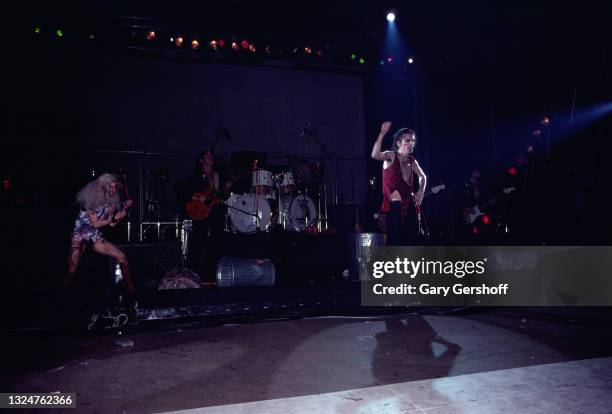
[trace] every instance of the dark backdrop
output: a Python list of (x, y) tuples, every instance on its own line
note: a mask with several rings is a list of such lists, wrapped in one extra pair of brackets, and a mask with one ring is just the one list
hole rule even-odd
[(260, 151), (266, 153), (268, 164), (281, 167), (288, 164), (287, 155), (296, 155), (314, 163), (320, 158), (320, 147), (309, 133), (300, 138), (301, 131), (309, 124), (333, 155), (326, 160), (328, 201), (352, 201), (351, 170), (355, 173), (358, 202), (365, 198), (366, 178), (364, 147), (364, 113), (363, 80), (361, 76), (299, 71), (280, 68), (211, 64), (192, 64), (132, 57), (102, 56), (96, 55), (89, 59), (87, 105), (87, 134), (90, 151), (88, 159), (91, 167), (100, 170), (106, 168), (127, 170), (132, 191), (136, 195), (142, 182), (144, 200), (151, 196), (155, 169), (166, 168), (169, 172), (165, 191), (167, 199), (175, 182), (185, 179), (192, 172), (195, 155), (204, 148), (213, 144), (223, 124), (230, 134), (231, 140), (221, 137), (216, 144), (217, 155), (228, 161), (234, 151)]

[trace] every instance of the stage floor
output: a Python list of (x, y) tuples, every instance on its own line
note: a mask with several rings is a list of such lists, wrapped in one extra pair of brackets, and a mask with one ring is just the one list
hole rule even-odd
[(573, 361), (455, 376), (448, 378), (425, 380), (299, 397), (277, 399), (237, 404), (173, 411), (172, 414), (230, 414), (241, 413), (262, 414), (361, 413), (438, 413), (536, 413), (547, 414), (555, 412), (598, 413), (608, 413), (612, 402), (610, 388), (612, 384), (612, 358), (598, 358), (587, 360)]
[(541, 309), (468, 310), (450, 315), (442, 314), (440, 309), (427, 312), (368, 316), (331, 316), (296, 319), (299, 315), (276, 321), (273, 315), (254, 324), (228, 319), (214, 327), (196, 323), (164, 323), (124, 330), (121, 335), (108, 331), (86, 334), (69, 334), (62, 332), (21, 331), (10, 334), (5, 343), (10, 348), (4, 353), (2, 389), (6, 392), (76, 392), (78, 413), (111, 412), (146, 413), (240, 404), (195, 412), (210, 413), (339, 412), (345, 413), (364, 412), (387, 413), (420, 411), (435, 412), (609, 412), (612, 387), (611, 310), (557, 311)]

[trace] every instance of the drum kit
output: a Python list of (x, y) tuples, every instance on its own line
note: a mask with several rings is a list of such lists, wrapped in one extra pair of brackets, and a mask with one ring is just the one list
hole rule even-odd
[(285, 171), (275, 174), (268, 170), (257, 168), (252, 172), (251, 183), (251, 192), (243, 194), (231, 194), (229, 198), (225, 203), (227, 207), (226, 220), (226, 231), (231, 231), (235, 233), (250, 234), (258, 232), (267, 232), (275, 228), (280, 228), (287, 231), (296, 232), (318, 233), (321, 229), (321, 219), (314, 201), (306, 193), (305, 186), (295, 180), (293, 171)]

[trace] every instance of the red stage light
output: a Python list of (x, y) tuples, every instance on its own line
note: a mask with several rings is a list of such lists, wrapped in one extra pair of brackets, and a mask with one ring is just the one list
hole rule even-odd
[(178, 36), (175, 40), (175, 44), (177, 47), (181, 47), (183, 45), (184, 39), (182, 36)]
[(248, 49), (249, 47), (249, 42), (245, 40), (244, 39), (241, 43), (241, 47), (244, 49)]
[(153, 31), (149, 31), (148, 33), (147, 31), (146, 38), (149, 40), (154, 40), (156, 37), (156, 33)]
[(239, 49), (238, 43), (234, 41), (233, 43), (232, 41), (231, 47), (233, 50), (238, 51)]
[(317, 49), (316, 55), (317, 54), (318, 56), (322, 56), (323, 55), (323, 51), (321, 49)]
[(218, 48), (218, 42), (216, 40), (212, 40), (209, 44), (210, 48), (214, 50), (217, 50)]
[(249, 46), (249, 50), (251, 53), (255, 53), (256, 52), (256, 48), (254, 44), (250, 44)]
[(306, 54), (310, 54), (312, 53), (312, 49), (310, 47), (306, 46), (304, 49), (304, 50)]
[(10, 191), (13, 187), (13, 182), (10, 176), (6, 176), (3, 178), (2, 185), (3, 190), (8, 191)]
[(199, 47), (199, 41), (195, 39), (193, 41), (192, 39), (191, 46), (193, 50), (197, 50)]
[(475, 225), (472, 230), (473, 234), (478, 234), (479, 232), (477, 227)]
[(516, 167), (512, 166), (513, 167), (508, 168), (508, 174), (512, 176), (516, 176), (518, 173), (518, 171)]
[(218, 42), (219, 49), (220, 48), (224, 48), (225, 44), (225, 41), (223, 39), (219, 39)]
[(482, 219), (483, 224), (488, 225), (490, 224), (490, 217), (488, 215), (484, 215), (483, 214)]

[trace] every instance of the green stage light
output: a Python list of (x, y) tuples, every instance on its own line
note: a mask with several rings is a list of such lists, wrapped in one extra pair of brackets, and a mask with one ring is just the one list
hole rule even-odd
[(38, 26), (36, 26), (34, 30), (34, 31), (36, 34), (40, 34), (41, 32), (41, 28)]
[(59, 29), (57, 29), (56, 32), (55, 31), (57, 37), (59, 38), (63, 37), (64, 33), (63, 34), (63, 30)]
[(364, 58), (360, 58), (359, 61), (360, 64), (365, 64), (365, 59)]
[(356, 59), (356, 55), (355, 54), (351, 54), (350, 57), (353, 61), (354, 60)]

